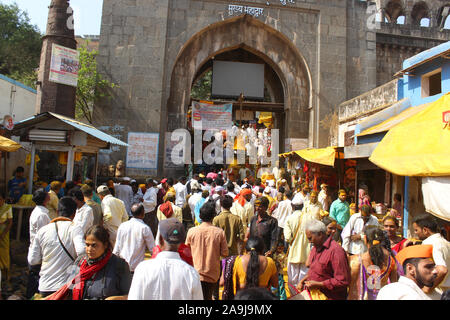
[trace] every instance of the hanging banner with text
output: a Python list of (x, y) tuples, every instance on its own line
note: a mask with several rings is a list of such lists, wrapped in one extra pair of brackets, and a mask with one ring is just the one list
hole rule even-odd
[(159, 133), (144, 133), (130, 132), (128, 135), (128, 142), (129, 146), (127, 152), (127, 159), (126, 164), (127, 168), (140, 169), (157, 169), (158, 159), (159, 137)]
[(232, 104), (220, 105), (214, 105), (195, 102), (193, 103), (192, 114), (193, 128), (200, 130), (225, 130), (231, 128), (232, 124)]
[(52, 44), (52, 52), (50, 70), (49, 77), (49, 81), (70, 86), (77, 87), (78, 80), (79, 62), (79, 53), (77, 50), (69, 48), (54, 44)]

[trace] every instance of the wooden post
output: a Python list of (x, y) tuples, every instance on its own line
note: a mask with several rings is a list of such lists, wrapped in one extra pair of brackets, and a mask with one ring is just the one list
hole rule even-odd
[(244, 94), (242, 93), (241, 93), (239, 98), (240, 108), (240, 127), (242, 127), (242, 106), (244, 98)]
[(33, 192), (33, 187), (34, 173), (35, 161), (36, 147), (34, 143), (33, 142), (32, 146), (30, 164), (30, 168), (28, 186), (28, 194), (32, 194)]
[(72, 147), (68, 152), (67, 170), (66, 175), (66, 181), (70, 181), (73, 180), (73, 176), (74, 158), (74, 150)]
[[(98, 151), (95, 156), (96, 157), (95, 160), (94, 177), (93, 176), (94, 186), (97, 186), (98, 176)], [(95, 189), (94, 191), (96, 191)]]

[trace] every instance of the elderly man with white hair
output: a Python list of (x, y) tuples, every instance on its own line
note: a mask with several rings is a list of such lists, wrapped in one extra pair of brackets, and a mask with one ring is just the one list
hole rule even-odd
[(329, 300), (347, 300), (347, 291), (350, 281), (350, 269), (346, 254), (342, 247), (336, 242), (331, 237), (327, 236), (327, 228), (323, 222), (312, 219), (306, 223), (305, 229), (308, 241), (313, 244), (309, 258), (309, 269), (307, 275), (302, 279), (297, 287), (300, 290), (308, 289), (309, 291), (318, 290)]

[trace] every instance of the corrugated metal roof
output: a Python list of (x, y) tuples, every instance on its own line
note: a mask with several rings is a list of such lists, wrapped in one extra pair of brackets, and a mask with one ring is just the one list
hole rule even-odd
[(15, 127), (16, 130), (22, 128), (26, 126), (45, 121), (53, 117), (79, 130), (83, 131), (92, 136), (96, 138), (105, 142), (122, 146), (128, 147), (128, 144), (101, 131), (92, 126), (78, 121), (74, 119), (50, 112), (46, 112), (27, 119), (21, 121), (16, 124)]
[(405, 120), (409, 118), (423, 110), (431, 105), (433, 103), (429, 103), (414, 107), (411, 107), (379, 124), (369, 128), (365, 130), (361, 133), (356, 136), (363, 136), (388, 131), (395, 126)]
[(88, 125), (70, 118), (57, 114), (49, 112), (49, 114), (74, 127), (89, 134), (90, 135), (95, 137), (103, 141), (114, 144), (128, 147), (128, 144), (117, 139), (101, 131), (90, 125)]

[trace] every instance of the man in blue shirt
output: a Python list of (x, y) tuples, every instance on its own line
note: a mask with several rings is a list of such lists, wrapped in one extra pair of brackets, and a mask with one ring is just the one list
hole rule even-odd
[(17, 203), (22, 196), (25, 192), (26, 184), (26, 178), (24, 178), (24, 168), (22, 167), (18, 167), (15, 171), (15, 175), (13, 179), (9, 180), (8, 185), (9, 195), (10, 197), (13, 201), (13, 203)]
[(348, 202), (346, 201), (346, 197), (347, 195), (345, 190), (339, 190), (339, 195), (338, 193), (339, 198), (332, 203), (330, 209), (330, 217), (336, 220), (339, 225), (343, 228), (344, 228), (350, 218), (350, 210)]

